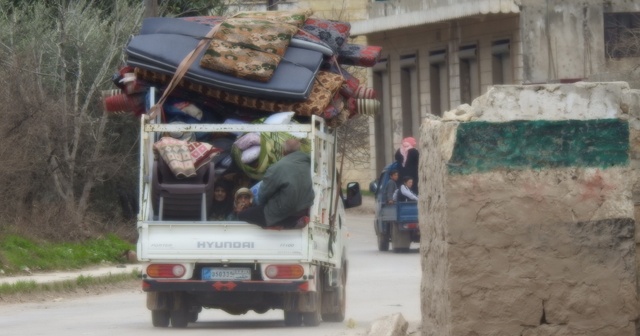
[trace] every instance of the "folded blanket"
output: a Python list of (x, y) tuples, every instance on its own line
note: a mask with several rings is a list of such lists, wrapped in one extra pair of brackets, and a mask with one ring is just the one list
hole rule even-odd
[(298, 29), (296, 26), (290, 24), (249, 18), (229, 18), (221, 23), (201, 60), (200, 65), (212, 70), (230, 74), (242, 78), (264, 82), (269, 81), (285, 53), (291, 39)]
[(322, 41), (329, 45), (334, 51), (338, 51), (347, 40), (351, 29), (350, 23), (323, 19), (310, 18), (305, 21), (303, 30), (317, 37)]
[(349, 65), (365, 67), (373, 67), (379, 60), (382, 48), (378, 46), (370, 46), (351, 44), (344, 44), (338, 51), (338, 62), (344, 65)]
[(262, 19), (289, 24), (297, 27), (301, 27), (304, 22), (312, 15), (313, 15), (313, 11), (309, 9), (299, 9), (301, 10), (285, 11), (245, 11), (237, 13), (232, 16), (234, 18), (247, 18)]
[[(298, 29), (290, 41), (290, 45), (301, 48), (318, 51), (327, 56), (332, 56), (336, 53), (336, 49), (331, 47), (315, 35), (302, 29)], [(223, 22), (225, 18), (221, 16), (196, 16), (194, 17), (183, 17), (179, 19), (167, 18), (161, 18), (169, 24), (163, 25), (162, 29), (155, 31), (157, 32), (170, 33), (175, 33), (181, 29), (178, 25), (174, 24), (175, 20), (183, 20), (198, 23), (209, 27), (213, 27)], [(150, 19), (145, 19), (146, 21)]]
[(168, 137), (163, 137), (153, 145), (154, 150), (164, 161), (177, 178), (186, 178), (196, 175), (196, 170), (212, 160), (212, 159), (220, 150), (213, 147), (210, 144), (197, 142), (189, 142)]

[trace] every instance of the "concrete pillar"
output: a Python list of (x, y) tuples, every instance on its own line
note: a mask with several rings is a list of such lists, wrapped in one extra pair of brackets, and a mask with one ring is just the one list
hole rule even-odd
[(636, 320), (638, 316), (635, 223), (631, 188), (637, 176), (629, 165), (630, 138), (637, 133), (637, 119), (629, 115), (630, 96), (638, 97), (638, 91), (629, 89), (627, 83), (579, 83), (574, 85), (496, 86), (469, 106), (445, 113), (444, 119), (428, 119), (422, 123), (420, 176), (421, 182), (420, 219), (421, 231), (423, 335), (453, 336), (516, 335), (636, 335)]

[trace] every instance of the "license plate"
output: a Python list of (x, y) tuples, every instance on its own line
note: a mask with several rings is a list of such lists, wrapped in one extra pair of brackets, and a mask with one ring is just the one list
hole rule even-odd
[(202, 269), (202, 280), (251, 280), (251, 270), (248, 268), (240, 268), (218, 267), (206, 267)]

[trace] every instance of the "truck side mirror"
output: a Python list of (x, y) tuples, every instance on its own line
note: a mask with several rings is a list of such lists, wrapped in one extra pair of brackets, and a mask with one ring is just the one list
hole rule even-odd
[(370, 182), (369, 186), (369, 190), (372, 194), (376, 194), (377, 190), (377, 182), (378, 181), (374, 180)]
[(355, 182), (348, 182), (346, 190), (346, 194), (347, 194), (345, 199), (343, 199), (343, 204), (345, 209), (351, 208), (362, 205), (362, 197), (360, 189), (359, 183)]

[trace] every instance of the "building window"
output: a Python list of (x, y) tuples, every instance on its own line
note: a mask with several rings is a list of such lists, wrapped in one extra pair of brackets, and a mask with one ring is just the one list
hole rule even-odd
[(417, 138), (419, 131), (420, 117), (419, 113), (420, 109), (419, 104), (419, 96), (417, 64), (417, 58), (415, 54), (405, 55), (400, 57), (401, 102), (402, 110), (402, 132), (403, 137), (413, 136)]
[(612, 58), (635, 57), (640, 57), (640, 13), (604, 13), (604, 20), (605, 56)]
[(461, 47), (458, 52), (459, 62), (460, 96), (461, 105), (465, 103), (470, 104), (474, 98), (479, 96), (480, 92), (479, 83), (479, 73), (477, 57), (477, 48), (475, 44)]
[(491, 48), (492, 56), (492, 80), (493, 84), (509, 84), (513, 82), (513, 73), (511, 64), (510, 49), (510, 41), (508, 40), (502, 40), (494, 41)]
[(431, 113), (437, 116), (442, 116), (442, 114), (447, 107), (448, 95), (449, 87), (448, 89), (447, 57), (446, 50), (437, 50), (429, 53), (430, 73), (430, 87)]
[(380, 171), (393, 160), (394, 146), (392, 135), (392, 123), (389, 103), (391, 99), (390, 94), (390, 83), (389, 78), (388, 63), (387, 59), (380, 59), (377, 64), (373, 67), (373, 88), (378, 94), (378, 98), (381, 104), (379, 113), (375, 114), (374, 119), (375, 135), (376, 167), (376, 171)]

